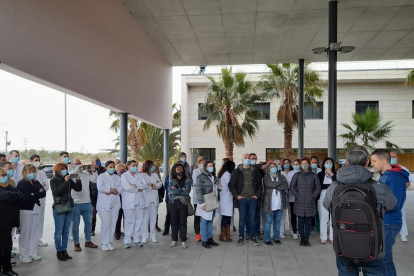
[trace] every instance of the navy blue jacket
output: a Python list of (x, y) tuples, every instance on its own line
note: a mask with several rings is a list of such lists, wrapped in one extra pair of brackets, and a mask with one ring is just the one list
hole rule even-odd
[[(46, 192), (44, 188), (37, 180), (33, 181), (33, 184), (23, 179), (18, 182), (16, 188), (24, 195), (25, 199), (20, 205), (20, 209), (23, 210), (33, 210), (35, 204), (39, 205), (40, 207), (40, 198), (44, 198), (46, 196)], [(39, 189), (43, 189), (42, 193)]]
[(402, 209), (406, 199), (406, 183), (409, 182), (409, 173), (401, 168), (399, 165), (392, 165), (391, 169), (386, 171), (380, 178), (379, 181), (385, 183), (392, 191), (394, 195), (397, 199), (397, 205), (390, 211), (385, 212), (384, 219), (384, 224), (397, 225), (402, 225), (402, 213), (401, 209)]
[(165, 178), (164, 181), (165, 197), (165, 202), (168, 203), (169, 203), (169, 175), (170, 177), (169, 173)]

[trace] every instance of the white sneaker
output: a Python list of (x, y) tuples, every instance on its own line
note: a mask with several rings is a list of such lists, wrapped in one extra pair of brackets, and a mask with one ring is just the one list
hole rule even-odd
[(44, 243), (40, 240), (38, 243), (38, 246), (41, 247), (47, 247), (48, 245), (48, 243)]
[(128, 244), (125, 244), (124, 248), (125, 246), (125, 249), (127, 249), (131, 248), (131, 244), (130, 243), (126, 243)]
[(107, 246), (110, 251), (113, 251), (115, 248), (110, 244), (107, 245)]
[(401, 233), (400, 238), (402, 242), (407, 242), (408, 240), (406, 235), (402, 235)]
[(101, 250), (105, 252), (111, 250), (107, 247), (109, 246), (107, 245), (102, 244), (101, 246)]
[(40, 256), (36, 255), (32, 255), (29, 257), (33, 260), (41, 260), (42, 258)]
[(285, 239), (286, 238), (284, 233), (280, 233), (279, 237), (282, 239)]
[(293, 239), (298, 239), (299, 237), (299, 235), (297, 234), (293, 234)]
[(181, 244), (182, 248), (186, 249), (187, 247), (186, 242), (181, 242)]
[(12, 249), (12, 250), (16, 250), (17, 248), (13, 246)]
[(30, 257), (22, 257), (24, 258), (20, 257), (20, 261), (23, 263), (31, 263), (32, 262), (32, 258)]
[(73, 236), (70, 236), (69, 239), (71, 241), (73, 241)]
[(172, 241), (171, 245), (170, 243), (170, 248), (172, 248), (176, 246), (177, 245), (177, 241)]
[(147, 239), (143, 239), (141, 242), (142, 244), (146, 244), (148, 242)]
[(158, 242), (156, 238), (152, 238), (151, 240), (153, 243), (157, 243)]

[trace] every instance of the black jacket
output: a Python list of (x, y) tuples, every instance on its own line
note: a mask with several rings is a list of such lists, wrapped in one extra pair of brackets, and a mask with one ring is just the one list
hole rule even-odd
[[(98, 192), (97, 187), (97, 183), (91, 182), (89, 184), (90, 194), (90, 198), (96, 198), (97, 200)], [(98, 174), (99, 175), (106, 172), (105, 168), (104, 167), (100, 167), (95, 169)], [(89, 172), (92, 176), (93, 172), (90, 170), (88, 170), (88, 174)]]
[[(325, 172), (323, 171), (321, 171), (318, 175), (320, 182), (321, 186), (321, 190), (324, 190), (328, 188), (331, 184), (323, 184), (323, 183), (325, 176)], [(334, 182), (337, 181), (336, 176), (336, 172), (332, 177), (332, 181)]]
[(62, 204), (66, 203), (70, 200), (72, 208), (74, 206), (73, 197), (72, 199), (71, 194), (69, 191), (69, 185), (72, 190), (79, 192), (82, 191), (82, 184), (80, 180), (77, 180), (75, 183), (71, 178), (69, 181), (65, 181), (65, 179), (60, 175), (56, 174), (51, 180), (50, 183), (50, 187), (52, 191), (54, 202), (52, 206), (53, 210), (56, 204)]
[(5, 187), (0, 186), (0, 230), (9, 230), (15, 227), (19, 228), (20, 224), (20, 205), (25, 199), (24, 195), (11, 185), (9, 185)]
[(321, 190), (319, 178), (317, 175), (310, 170), (306, 172), (302, 170), (293, 176), (290, 187), (292, 193), (295, 197), (294, 212), (297, 216), (304, 217), (314, 217), (316, 214), (316, 204), (315, 200), (319, 197)]
[[(231, 176), (229, 184), (229, 188), (233, 196), (233, 201), (235, 209), (236, 208), (238, 208), (238, 202), (237, 197), (242, 193), (244, 186), (244, 181), (243, 166), (239, 165), (233, 172)], [(254, 166), (250, 166), (250, 167), (252, 171), (252, 183), (254, 191), (255, 194), (258, 199), (261, 198), (263, 191), (262, 178), (260, 173), (258, 169), (253, 167)]]
[[(21, 204), (20, 207), (21, 210), (33, 210), (35, 204), (39, 205), (40, 207), (40, 198), (44, 198), (46, 196), (46, 192), (43, 187), (36, 179), (33, 183), (33, 184), (23, 179), (18, 182), (16, 188), (24, 195), (25, 199)], [(43, 189), (43, 191), (39, 193), (40, 189)]]

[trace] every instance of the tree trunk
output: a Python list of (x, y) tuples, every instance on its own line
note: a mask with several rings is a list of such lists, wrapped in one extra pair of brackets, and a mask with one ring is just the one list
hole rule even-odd
[(293, 128), (289, 123), (285, 121), (283, 129), (284, 133), (284, 158), (291, 160), (292, 160), (292, 144)]
[(137, 160), (138, 156), (138, 146), (137, 127), (137, 120), (133, 119), (131, 119), (130, 122), (130, 130), (128, 136), (129, 144), (130, 148), (131, 156), (133, 160)]
[[(227, 133), (226, 136), (227, 136), (229, 140), (225, 142), (226, 157), (233, 161), (233, 155), (234, 143), (230, 141), (230, 137), (231, 137), (230, 133)], [(233, 127), (233, 123), (231, 115), (230, 108), (227, 107), (224, 111), (225, 113), (225, 120), (226, 130), (229, 131), (231, 127), (232, 125)]]
[(230, 159), (232, 162), (233, 160), (233, 154), (234, 144), (232, 143), (228, 144), (226, 144), (225, 147), (226, 157)]

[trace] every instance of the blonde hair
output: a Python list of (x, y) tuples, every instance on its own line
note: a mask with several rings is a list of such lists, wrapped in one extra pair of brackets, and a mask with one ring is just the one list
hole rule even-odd
[(28, 164), (24, 166), (22, 172), (23, 179), (26, 181), (30, 181), (27, 177), (28, 173), (29, 175), (29, 170), (35, 169), (34, 170), (34, 172), (37, 173), (37, 171), (36, 167), (32, 164)]
[(127, 166), (126, 165), (122, 163), (118, 163), (115, 167), (115, 170), (120, 169), (120, 167), (122, 167), (126, 169)]

